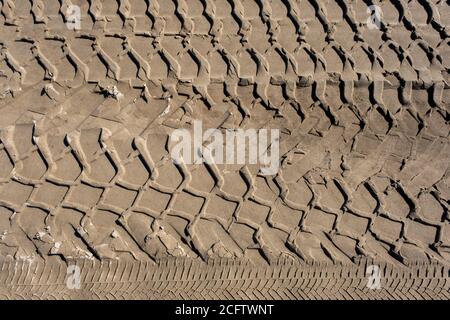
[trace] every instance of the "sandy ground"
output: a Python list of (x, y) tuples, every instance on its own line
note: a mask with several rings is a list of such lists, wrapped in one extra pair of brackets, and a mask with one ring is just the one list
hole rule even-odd
[[(283, 277), (274, 270), (313, 268), (309, 275), (285, 272), (287, 279), (329, 279), (317, 275), (327, 269), (331, 278), (342, 277), (342, 265), (350, 269), (353, 279), (365, 279), (364, 267), (375, 261), (393, 270), (440, 270), (434, 273), (447, 284), (432, 292), (448, 297), (450, 255), (449, 176), (450, 143), (448, 72), (450, 61), (448, 38), (449, 4), (445, 1), (373, 1), (381, 15), (373, 18), (367, 1), (269, 0), (158, 0), (22, 1), (2, 0), (0, 4), (0, 260), (0, 295), (15, 296), (14, 281), (59, 283), (59, 271), (49, 280), (32, 280), (29, 275), (35, 263), (40, 278), (73, 261), (93, 270), (109, 273), (111, 262), (137, 283), (146, 282), (139, 276), (152, 268), (172, 271), (179, 265), (205, 271), (199, 275), (170, 273), (161, 278), (190, 279), (194, 284), (181, 294), (200, 292), (195, 283), (208, 271), (213, 279), (222, 265), (237, 265), (233, 279), (245, 279), (247, 271), (278, 281)], [(171, 132), (183, 128), (192, 133), (194, 120), (201, 120), (204, 128), (231, 129), (275, 129), (280, 131), (280, 170), (271, 176), (259, 174), (260, 164), (175, 164), (171, 159)], [(296, 287), (284, 296), (262, 294), (256, 283), (240, 289), (249, 298), (311, 298), (302, 288)], [(74, 30), (69, 8), (75, 4), (80, 10), (79, 30)], [(130, 298), (149, 297), (135, 288), (131, 287), (121, 293)], [(17, 263), (28, 270), (24, 278), (7, 273), (17, 269)], [(247, 298), (239, 294), (217, 294), (219, 298)], [(96, 298), (86, 293), (104, 290), (97, 287), (83, 292), (82, 297)]]

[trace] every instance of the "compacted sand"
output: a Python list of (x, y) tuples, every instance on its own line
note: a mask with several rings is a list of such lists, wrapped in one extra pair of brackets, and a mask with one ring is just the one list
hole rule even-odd
[[(255, 0), (1, 0), (0, 13), (0, 298), (179, 299), (411, 299), (450, 298), (449, 113), (448, 69), (450, 62), (448, 28), (450, 13), (448, 1)], [(261, 175), (260, 164), (185, 164), (172, 162), (170, 134), (181, 127), (192, 132), (194, 120), (201, 120), (204, 129), (279, 129), (280, 170), (274, 175)]]

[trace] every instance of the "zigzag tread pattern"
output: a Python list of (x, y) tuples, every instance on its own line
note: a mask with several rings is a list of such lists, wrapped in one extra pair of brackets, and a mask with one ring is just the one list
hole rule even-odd
[[(402, 182), (379, 174), (370, 177), (361, 183), (367, 192), (363, 196), (372, 198), (372, 208), (355, 197), (349, 176), (331, 176), (314, 169), (306, 173), (302, 180), (304, 188), (297, 191), (300, 181), (295, 184), (288, 183), (283, 167), (273, 179), (258, 175), (258, 165), (245, 165), (227, 169), (213, 163), (196, 165), (172, 162), (168, 148), (169, 135), (162, 133), (120, 139), (104, 128), (72, 132), (64, 136), (41, 134), (37, 125), (21, 125), (0, 130), (0, 147), (2, 175), (0, 182), (0, 201), (4, 229), (0, 241), (3, 255), (25, 260), (57, 256), (64, 259), (77, 258), (157, 260), (164, 257), (199, 257), (206, 262), (211, 257), (235, 259), (250, 257), (255, 262), (270, 263), (282, 257), (303, 261), (349, 262), (361, 257), (381, 257), (393, 263), (405, 263), (418, 260), (446, 262), (449, 235), (448, 220), (440, 220), (445, 217), (446, 201), (438, 191), (446, 185), (437, 183), (433, 189), (426, 191), (419, 189), (419, 201), (413, 196)], [(419, 202), (424, 193), (436, 204), (438, 216), (429, 217), (429, 209), (421, 206)], [(440, 153), (447, 144), (439, 144), (435, 161), (447, 162), (449, 153)], [(447, 163), (442, 167), (444, 175), (448, 175)], [(297, 192), (295, 197), (290, 197), (290, 192)]]
[[(157, 0), (22, 1), (0, 0), (0, 258), (37, 263), (53, 260), (139, 261), (154, 267), (166, 258), (199, 259), (206, 265), (210, 259), (245, 261), (270, 268), (280, 260), (308, 265), (314, 262), (353, 266), (362, 258), (379, 260), (398, 268), (418, 263), (449, 265), (450, 257), (449, 91), (448, 86), (449, 55), (447, 19), (449, 14), (448, 1), (436, 0), (349, 1), (285, 0)], [(261, 176), (258, 165), (186, 165), (171, 162), (169, 134), (180, 128), (192, 130), (194, 120), (202, 120), (206, 127), (222, 129), (280, 129), (281, 169), (274, 176)], [(383, 14), (379, 28), (370, 27), (370, 11), (377, 5)], [(71, 30), (73, 14), (73, 5), (80, 7), (80, 30)], [(362, 298), (375, 293), (359, 293)], [(393, 279), (392, 286), (402, 286)]]
[[(370, 261), (361, 261), (357, 264), (339, 266), (326, 264), (301, 265), (284, 262), (267, 268), (249, 268), (249, 264), (218, 260), (207, 265), (190, 260), (168, 260), (156, 266), (141, 262), (91, 262), (84, 260), (52, 264), (48, 263), (6, 262), (2, 263), (2, 276), (0, 280), (0, 296), (4, 299), (152, 299), (177, 300), (191, 299), (228, 300), (299, 300), (303, 299), (334, 300), (355, 300), (366, 299), (389, 300), (407, 299), (412, 300), (447, 300), (449, 296), (450, 282), (448, 268), (437, 264), (416, 264), (407, 269), (398, 269), (382, 262)], [(379, 289), (369, 289), (366, 274), (366, 267), (370, 264), (380, 265), (381, 280)], [(77, 265), (81, 271), (81, 284), (79, 288), (69, 289), (65, 282), (70, 281), (67, 265)]]

